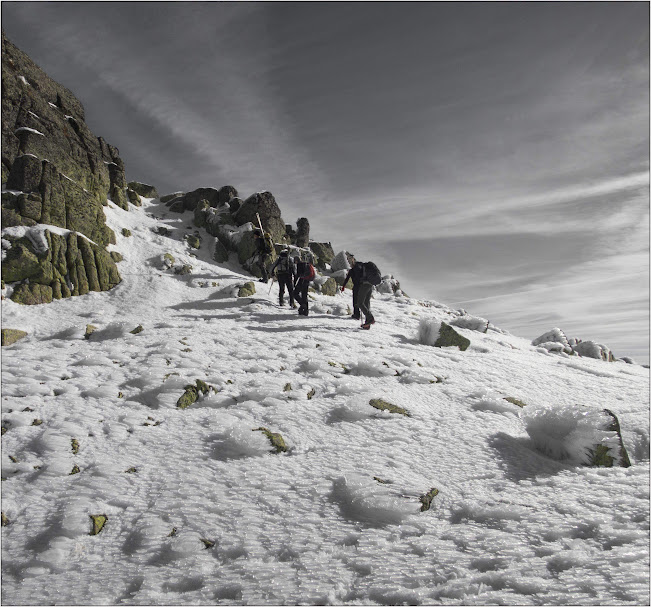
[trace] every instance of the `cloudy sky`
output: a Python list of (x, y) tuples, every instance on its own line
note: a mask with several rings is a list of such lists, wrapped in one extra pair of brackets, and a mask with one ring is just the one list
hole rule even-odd
[(233, 184), (243, 198), (261, 189), (273, 192), (288, 224), (308, 216), (314, 240), (330, 240), (336, 251), (345, 248), (396, 276), (409, 294), (465, 308), (521, 336), (533, 338), (558, 325), (570, 336), (606, 343), (617, 354), (648, 363), (649, 335), (649, 6), (648, 2), (452, 3), (401, 3), (6, 2), (2, 2), (2, 27), (9, 38), (82, 101), (91, 130), (119, 148), (130, 179), (154, 184), (161, 193)]

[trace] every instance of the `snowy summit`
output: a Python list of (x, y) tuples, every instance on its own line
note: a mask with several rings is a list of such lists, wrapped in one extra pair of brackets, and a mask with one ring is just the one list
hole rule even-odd
[[(208, 246), (192, 249), (184, 236), (192, 229), (192, 212), (173, 213), (157, 199), (147, 198), (128, 211), (109, 201), (104, 214), (118, 241), (107, 248), (122, 255), (120, 283), (112, 289), (33, 306), (2, 300), (2, 325), (27, 334), (2, 350), (2, 557), (3, 604), (131, 605), (230, 604), (424, 604), (490, 605), (649, 604), (649, 370), (641, 366), (550, 351), (441, 304), (375, 290), (372, 301), (376, 324), (366, 332), (350, 317), (351, 291), (330, 296), (310, 291), (310, 316), (304, 317), (288, 306), (278, 307), (278, 284), (254, 282), (256, 293), (238, 298), (241, 286), (254, 279), (234, 260), (216, 264)], [(464, 339), (463, 346), (435, 346), (445, 326)], [(622, 432), (616, 433), (607, 410), (617, 417)]]

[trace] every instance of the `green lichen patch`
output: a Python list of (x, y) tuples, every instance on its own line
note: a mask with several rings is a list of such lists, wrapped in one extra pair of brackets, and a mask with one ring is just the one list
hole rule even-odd
[(177, 407), (183, 409), (187, 408), (199, 399), (200, 394), (205, 394), (212, 390), (216, 392), (214, 387), (199, 379), (196, 379), (196, 385), (188, 384), (185, 388), (185, 392), (179, 399), (177, 402)]
[(239, 287), (237, 295), (238, 298), (245, 297), (249, 297), (255, 294), (256, 292), (255, 284), (250, 281)]
[(520, 400), (516, 398), (512, 397), (506, 397), (503, 399), (519, 407), (523, 408), (528, 405), (527, 404)]
[(10, 455), (8, 456), (10, 460), (11, 461), (14, 463), (19, 463), (19, 460), (14, 456)]
[(131, 467), (124, 472), (129, 474), (136, 473), (137, 471), (136, 467)]
[(38, 426), (42, 425), (43, 421), (42, 420), (37, 418), (38, 419), (34, 419), (31, 425), (32, 426)]
[(287, 392), (292, 390), (292, 386), (290, 382), (286, 383), (283, 389), (284, 392)]
[(121, 232), (124, 237), (130, 237), (132, 233), (131, 232), (130, 230), (126, 228), (122, 228)]
[(74, 455), (78, 454), (80, 447), (78, 440), (73, 438), (71, 441), (72, 451)]
[(167, 537), (172, 537), (176, 536), (177, 532), (177, 528), (175, 527), (173, 527), (171, 531), (168, 535)]
[(144, 329), (142, 325), (139, 325), (131, 331), (129, 332), (132, 334), (137, 334), (143, 331)]
[(200, 538), (206, 549), (210, 549), (214, 547), (216, 543), (215, 541), (209, 540), (205, 538)]
[(1, 526), (4, 527), (9, 525), (11, 523), (10, 522), (8, 518), (3, 511), (0, 515), (1, 517)]
[(442, 321), (438, 338), (434, 345), (436, 347), (446, 347), (457, 346), (461, 351), (465, 351), (471, 344), (470, 340), (457, 333), (451, 326)]
[(85, 339), (90, 339), (90, 337), (95, 330), (97, 330), (97, 327), (91, 324), (87, 324), (86, 327), (85, 333), (84, 335)]
[(6, 329), (2, 328), (1, 331), (1, 345), (6, 346), (10, 345), (27, 336), (27, 332), (21, 330), (13, 329)]
[(201, 240), (198, 236), (194, 235), (186, 235), (185, 238), (189, 246), (195, 249), (200, 249), (201, 247)]
[(80, 473), (81, 471), (78, 465), (74, 465), (73, 469), (72, 470), (69, 474), (70, 475), (74, 475)]
[(90, 535), (98, 535), (103, 529), (105, 525), (108, 520), (108, 516), (105, 514), (98, 514), (96, 515), (89, 515), (92, 521), (93, 526)]
[(123, 255), (116, 251), (111, 251), (110, 254), (111, 259), (116, 263), (122, 262), (124, 258)]
[(409, 412), (405, 409), (392, 404), (382, 399), (372, 399), (369, 401), (369, 405), (379, 410), (385, 410), (394, 413), (403, 415), (409, 417), (411, 416)]
[(390, 482), (386, 480), (384, 480), (379, 477), (376, 476), (372, 478), (377, 482), (381, 484), (390, 484)]
[(310, 400), (315, 396), (316, 392), (315, 388), (313, 388), (307, 394), (307, 399)]
[(422, 504), (420, 510), (421, 512), (429, 510), (431, 506), (432, 500), (439, 494), (439, 490), (435, 488), (431, 488), (428, 492), (420, 496), (419, 499)]
[(278, 433), (272, 433), (269, 429), (262, 427), (257, 428), (252, 431), (260, 431), (264, 433), (267, 437), (271, 443), (274, 448), (274, 453), (280, 453), (285, 452), (288, 450), (285, 442), (282, 436)]

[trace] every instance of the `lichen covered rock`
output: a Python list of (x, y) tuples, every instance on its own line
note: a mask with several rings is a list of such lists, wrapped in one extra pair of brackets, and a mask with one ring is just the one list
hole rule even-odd
[(383, 411), (387, 411), (391, 413), (400, 414), (405, 416), (410, 417), (410, 413), (405, 409), (392, 404), (380, 398), (376, 399), (372, 399), (369, 401), (369, 405), (379, 410)]
[(255, 294), (256, 292), (255, 284), (250, 281), (242, 285), (238, 290), (237, 297), (249, 297)]
[(3, 328), (1, 331), (1, 346), (8, 346), (27, 336), (27, 332), (20, 330), (16, 329)]
[(214, 388), (198, 378), (195, 385), (190, 384), (185, 387), (185, 393), (177, 400), (177, 407), (181, 409), (187, 408), (199, 399), (200, 395), (204, 395), (212, 391), (216, 391)]
[(257, 428), (252, 431), (261, 431), (266, 435), (270, 442), (273, 448), (275, 453), (282, 453), (288, 450), (285, 442), (282, 436), (278, 433), (272, 433), (269, 429), (262, 427)]

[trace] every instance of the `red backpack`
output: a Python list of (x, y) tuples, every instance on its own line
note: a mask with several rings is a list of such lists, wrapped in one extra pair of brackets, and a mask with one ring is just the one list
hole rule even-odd
[(305, 280), (309, 281), (313, 280), (315, 276), (315, 272), (314, 268), (311, 263), (307, 262), (299, 262), (301, 265), (297, 268), (299, 272), (300, 277)]

